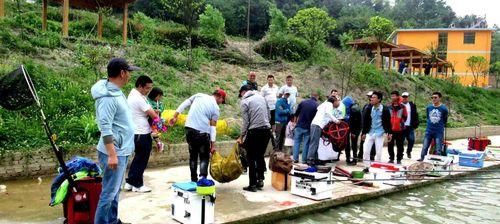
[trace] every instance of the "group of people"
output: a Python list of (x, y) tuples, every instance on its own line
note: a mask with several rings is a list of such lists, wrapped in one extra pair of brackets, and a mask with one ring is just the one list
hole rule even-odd
[[(316, 91), (311, 92), (310, 97), (297, 104), (298, 90), (293, 84), (293, 76), (287, 76), (284, 85), (278, 89), (273, 75), (267, 76), (267, 84), (259, 90), (255, 72), (250, 72), (247, 80), (243, 82), (239, 90), (240, 108), (242, 120), (241, 133), (237, 141), (246, 151), (248, 168), (249, 184), (244, 190), (254, 192), (263, 189), (266, 166), (264, 156), (270, 140), (275, 149), (280, 150), (286, 148), (291, 152), (294, 162), (298, 163), (300, 151), (302, 162), (314, 167), (322, 162), (318, 158), (318, 150), (323, 128), (331, 122), (338, 123), (345, 122), (350, 126), (345, 148), (347, 164), (354, 165), (361, 159), (364, 163), (366, 172), (372, 160), (380, 161), (384, 141), (387, 136), (390, 162), (402, 163), (404, 151), (404, 140), (408, 139), (407, 155), (410, 159), (415, 136), (413, 131), (419, 126), (416, 105), (409, 101), (409, 93), (405, 92), (400, 96), (399, 91), (392, 91), (390, 105), (382, 105), (383, 92), (374, 91), (367, 94), (369, 102), (361, 109), (350, 95), (342, 99), (338, 91), (332, 90), (324, 103), (320, 101), (320, 94)], [(123, 189), (135, 192), (151, 192), (150, 188), (144, 185), (143, 176), (151, 153), (153, 140), (159, 149), (163, 146), (157, 135), (154, 122), (158, 120), (164, 108), (162, 104), (163, 90), (153, 86), (153, 80), (147, 76), (139, 76), (127, 98), (121, 89), (130, 81), (131, 72), (141, 69), (130, 65), (124, 58), (112, 58), (107, 65), (108, 79), (98, 81), (90, 90), (95, 101), (96, 118), (101, 135), (97, 146), (99, 162), (103, 170), (102, 189), (95, 217), (95, 223), (121, 223), (117, 216), (119, 194), (130, 154), (135, 153)], [(180, 113), (189, 108), (185, 126), (186, 140), (189, 146), (189, 163), (191, 181), (195, 182), (207, 178), (210, 156), (216, 149), (217, 124), (220, 114), (219, 104), (225, 104), (227, 93), (218, 87), (211, 95), (198, 93), (188, 98), (179, 105), (173, 117), (168, 123), (172, 125), (176, 122)], [(441, 102), (441, 93), (435, 91), (432, 95), (432, 103), (427, 108), (427, 127), (420, 161), (424, 159), (431, 142), (435, 142), (436, 151), (440, 153), (444, 130), (448, 115), (448, 109)], [(359, 153), (357, 149), (359, 138), (360, 144)], [(394, 145), (398, 152), (394, 156)], [(200, 164), (198, 174), (198, 160)]]

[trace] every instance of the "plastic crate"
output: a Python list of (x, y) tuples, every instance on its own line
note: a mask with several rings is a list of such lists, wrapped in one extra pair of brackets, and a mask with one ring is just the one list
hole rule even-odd
[(481, 168), (484, 166), (484, 162), (485, 154), (483, 153), (460, 153), (459, 156), (459, 165), (461, 166), (472, 167)]

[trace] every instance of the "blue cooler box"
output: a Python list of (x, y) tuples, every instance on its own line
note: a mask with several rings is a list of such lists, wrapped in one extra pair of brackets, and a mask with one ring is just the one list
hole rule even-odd
[(482, 168), (484, 164), (485, 154), (486, 153), (482, 153), (478, 152), (476, 153), (460, 153), (459, 156), (459, 165), (462, 166), (471, 167)]

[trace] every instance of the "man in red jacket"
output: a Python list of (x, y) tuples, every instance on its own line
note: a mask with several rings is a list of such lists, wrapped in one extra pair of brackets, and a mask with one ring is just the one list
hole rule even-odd
[(404, 151), (404, 136), (405, 122), (407, 118), (407, 111), (405, 106), (401, 103), (401, 99), (400, 95), (398, 91), (392, 91), (391, 94), (391, 104), (388, 106), (390, 110), (391, 116), (391, 123), (392, 139), (388, 143), (389, 159), (389, 163), (394, 163), (394, 143), (397, 147), (397, 154), (396, 158), (397, 160), (397, 164), (401, 164), (401, 160), (403, 159)]

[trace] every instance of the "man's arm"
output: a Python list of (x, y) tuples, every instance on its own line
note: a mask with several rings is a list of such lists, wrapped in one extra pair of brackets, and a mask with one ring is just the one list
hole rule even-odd
[(242, 121), (243, 121), (241, 129), (241, 134), (239, 139), (239, 143), (241, 144), (243, 140), (247, 133), (247, 130), (249, 126), (249, 120), (250, 118), (248, 112), (248, 105), (244, 102), (242, 102), (241, 105)]
[(178, 115), (184, 111), (187, 107), (191, 106), (195, 99), (196, 99), (196, 95), (194, 95), (184, 101), (179, 106), (176, 110), (176, 112), (174, 113), (172, 121), (169, 123), (173, 124), (177, 121)]
[(116, 103), (115, 99), (111, 97), (106, 97), (101, 99), (97, 107), (98, 117), (97, 121), (99, 129), (101, 133), (101, 137), (103, 140), (108, 157), (108, 167), (113, 170), (117, 168), (118, 162), (116, 151), (114, 145), (114, 139), (112, 129), (112, 124), (117, 110)]

